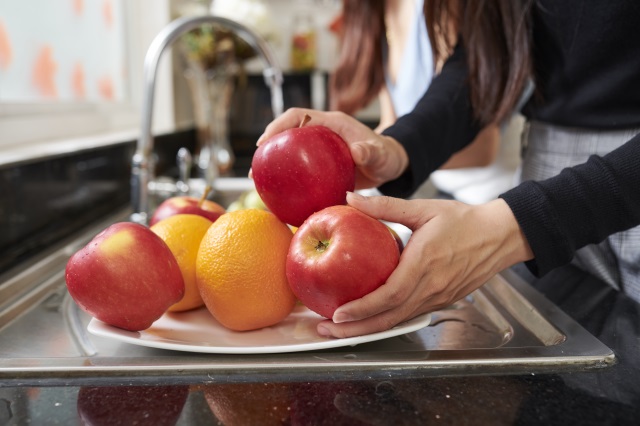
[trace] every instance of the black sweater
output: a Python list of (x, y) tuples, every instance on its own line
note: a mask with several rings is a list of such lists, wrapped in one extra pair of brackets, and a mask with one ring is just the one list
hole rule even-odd
[[(640, 3), (635, 0), (538, 0), (532, 11), (533, 47), (536, 87), (541, 96), (534, 97), (525, 107), (523, 113), (529, 118), (557, 125), (594, 129), (611, 129), (640, 128), (640, 40), (636, 28), (640, 19)], [(541, 275), (571, 260), (575, 250), (587, 244), (599, 242), (611, 234), (640, 224), (640, 134), (618, 149), (602, 157), (592, 156), (587, 163), (565, 170), (557, 176), (541, 182), (526, 182), (501, 195), (511, 208), (533, 251), (535, 260), (527, 264), (534, 273)], [(478, 124), (473, 120), (466, 83), (467, 71), (464, 49), (458, 46), (413, 112), (401, 118), (383, 133), (393, 137), (403, 144), (410, 158), (410, 169), (401, 177), (380, 187), (382, 192), (390, 195), (407, 197), (454, 153), (471, 142), (479, 130)]]

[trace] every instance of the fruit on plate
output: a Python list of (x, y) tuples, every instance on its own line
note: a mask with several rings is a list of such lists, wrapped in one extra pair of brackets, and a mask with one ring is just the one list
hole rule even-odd
[(202, 216), (191, 214), (178, 214), (166, 218), (154, 224), (150, 229), (164, 240), (176, 258), (182, 274), (185, 286), (185, 294), (180, 301), (168, 308), (170, 312), (186, 311), (205, 305), (197, 287), (195, 274), (196, 260), (201, 240), (213, 222)]
[(285, 270), (287, 252), (293, 235), (290, 229), (272, 213), (264, 210), (250, 209), (234, 211), (226, 213), (213, 223), (201, 241), (196, 263), (196, 282), (207, 308), (218, 322), (231, 330), (242, 331), (257, 329), (277, 324), (290, 314), (294, 307), (296, 299), (288, 285)]
[(252, 159), (252, 173), (257, 191), (269, 210), (275, 214), (280, 220), (290, 225), (299, 226), (312, 214), (329, 206), (346, 204), (346, 191), (354, 191), (355, 185), (356, 168), (348, 147), (344, 140), (336, 133), (324, 126), (305, 126), (304, 120), (300, 127), (286, 130), (269, 138), (258, 147)]
[(90, 315), (106, 323), (126, 330), (135, 331), (146, 329), (172, 305), (182, 299), (185, 289), (183, 278), (178, 264), (167, 244), (147, 227), (129, 222), (120, 222), (110, 226), (97, 235), (84, 247), (71, 256), (66, 266), (65, 277), (68, 290), (75, 302)]
[(400, 251), (396, 240), (385, 224), (350, 206), (332, 206), (313, 214), (299, 227), (292, 240), (287, 258), (286, 271), (289, 284), (294, 293), (306, 307), (327, 318), (332, 318), (334, 311), (340, 306), (348, 302), (362, 297), (384, 284), (399, 262)]
[(254, 209), (267, 210), (266, 206), (255, 188), (253, 188), (242, 193), (238, 199), (234, 201), (228, 206), (227, 211), (232, 211), (244, 209)]
[(203, 198), (198, 198), (190, 196), (175, 196), (167, 199), (160, 204), (154, 212), (148, 224), (152, 226), (159, 221), (173, 215), (180, 214), (194, 214), (202, 216), (213, 222), (225, 212), (225, 208), (213, 201)]

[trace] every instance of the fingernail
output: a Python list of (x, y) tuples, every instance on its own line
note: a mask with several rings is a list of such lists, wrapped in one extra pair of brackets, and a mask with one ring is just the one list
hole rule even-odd
[(264, 135), (265, 137), (264, 132), (258, 139), (256, 143), (256, 146), (260, 146), (260, 144), (261, 144), (264, 137)]
[(252, 179), (253, 178), (252, 171), (252, 170), (251, 167), (248, 173), (248, 178)]
[(332, 317), (332, 321), (337, 324), (337, 323), (341, 323), (350, 321), (352, 320), (350, 316), (346, 313), (338, 311), (336, 311)]
[(326, 337), (332, 337), (332, 335), (329, 329), (325, 326), (321, 324), (320, 323), (317, 327), (317, 331), (319, 335)]

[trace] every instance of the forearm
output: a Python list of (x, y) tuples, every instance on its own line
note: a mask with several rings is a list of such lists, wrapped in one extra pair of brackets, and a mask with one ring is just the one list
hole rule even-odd
[(442, 170), (474, 167), (483, 167), (488, 166), (495, 161), (498, 153), (501, 136), (499, 127), (496, 125), (489, 125), (482, 130), (471, 143), (461, 150), (456, 153), (439, 168)]
[(468, 72), (463, 48), (458, 46), (443, 68), (440, 75), (434, 79), (428, 90), (411, 113), (399, 118), (394, 125), (387, 129), (382, 133), (399, 141), (405, 149), (410, 159), (409, 168), (400, 178), (381, 186), (379, 190), (390, 195), (405, 197), (410, 195), (429, 177), (430, 173), (436, 170), (448, 160), (451, 155), (469, 144), (480, 130), (480, 125), (473, 118), (467, 82)]
[(586, 163), (563, 170), (558, 176), (539, 182), (528, 181), (501, 195), (511, 208), (531, 247), (535, 257), (528, 265), (533, 272), (542, 275), (554, 268), (570, 262), (576, 250), (588, 244), (600, 242), (611, 234), (640, 225), (640, 139), (639, 134), (623, 146), (602, 157), (592, 156)]
[(385, 84), (381, 90), (378, 97), (380, 109), (380, 120), (378, 126), (374, 129), (376, 133), (380, 133), (393, 124), (397, 119), (389, 92)]

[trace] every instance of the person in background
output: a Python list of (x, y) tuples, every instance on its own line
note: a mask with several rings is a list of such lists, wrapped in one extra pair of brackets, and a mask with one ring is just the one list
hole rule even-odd
[[(291, 109), (268, 125), (258, 144), (271, 135), (296, 125), (306, 112), (315, 124), (329, 126), (348, 142), (357, 170), (357, 188), (378, 187), (382, 193), (393, 196), (366, 197), (349, 193), (347, 203), (376, 218), (404, 224), (413, 231), (399, 264), (385, 284), (366, 296), (337, 308), (332, 321), (318, 323), (319, 334), (338, 337), (360, 335), (384, 330), (417, 315), (445, 307), (483, 285), (492, 275), (522, 261), (538, 277), (570, 261), (640, 302), (640, 86), (640, 46), (635, 35), (640, 9), (634, 0), (601, 1), (597, 0), (498, 0), (487, 2), (424, 0), (430, 40), (442, 40), (433, 46), (436, 61), (447, 56), (443, 69), (413, 110), (379, 134), (344, 113)], [(490, 202), (472, 206), (452, 200), (404, 200), (453, 154), (469, 144), (484, 126), (504, 120), (512, 111), (529, 79), (534, 80), (536, 91), (523, 110), (528, 121), (521, 183)]]
[[(342, 111), (352, 115), (369, 104), (374, 98), (378, 97), (380, 109), (380, 122), (375, 131), (381, 131), (395, 122), (396, 118), (410, 112), (430, 84), (437, 70), (435, 64), (423, 13), (423, 0), (381, 0), (373, 1), (351, 0), (343, 2), (343, 10), (338, 31), (341, 41), (341, 49), (338, 64), (330, 80), (330, 109)], [(500, 193), (513, 186), (515, 172), (519, 163), (518, 130), (521, 121), (508, 118), (500, 127), (495, 124), (488, 125), (471, 144), (452, 156), (439, 170), (431, 174), (431, 181), (440, 192), (470, 204), (478, 204), (497, 197)], [(509, 133), (501, 145), (501, 133)]]

